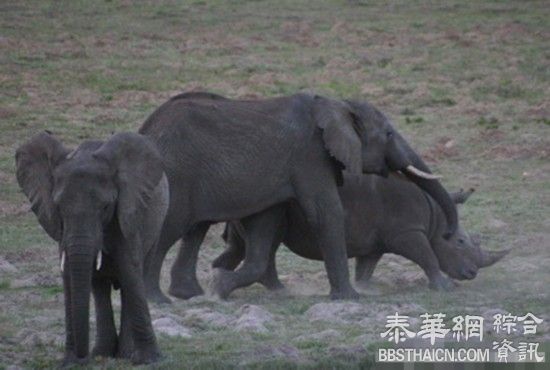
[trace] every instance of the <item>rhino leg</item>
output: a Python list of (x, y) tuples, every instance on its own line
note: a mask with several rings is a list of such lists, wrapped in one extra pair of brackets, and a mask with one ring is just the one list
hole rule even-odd
[(245, 243), (243, 239), (239, 234), (235, 226), (228, 222), (224, 234), (224, 238), (226, 241), (226, 249), (213, 261), (212, 266), (214, 268), (222, 268), (226, 270), (234, 270), (241, 262), (245, 256)]
[(212, 282), (213, 292), (223, 299), (227, 298), (232, 291), (238, 288), (250, 285), (262, 278), (267, 270), (274, 237), (283, 215), (284, 208), (278, 207), (274, 207), (242, 220), (243, 230), (245, 234), (245, 257), (243, 263), (237, 270), (233, 271), (218, 268)]
[(276, 267), (276, 254), (278, 247), (278, 241), (272, 248), (270, 255), (268, 264), (267, 269), (263, 276), (260, 278), (259, 282), (263, 285), (269, 290), (280, 290), (286, 288), (279, 279), (278, 274)]
[[(246, 247), (244, 238), (239, 232), (238, 228), (233, 223), (227, 223), (226, 226), (223, 237), (226, 242), (226, 250), (216, 258), (212, 264), (212, 268), (221, 268), (227, 270), (235, 270), (245, 257)], [(286, 288), (279, 280), (276, 265), (276, 252), (281, 241), (281, 236), (277, 235), (270, 254), (266, 272), (264, 274), (259, 280), (258, 282), (265, 286), (268, 290), (278, 290)]]
[(442, 275), (436, 279), (430, 280), (429, 287), (430, 289), (438, 291), (450, 291), (454, 289), (457, 285), (457, 283), (448, 277)]
[(371, 254), (373, 255), (361, 256), (356, 258), (355, 280), (358, 286), (363, 288), (367, 287), (369, 281), (373, 274), (375, 268), (377, 264), (382, 256), (382, 254)]
[(417, 231), (412, 231), (400, 235), (389, 242), (387, 247), (390, 252), (400, 255), (414, 262), (422, 268), (429, 280), (429, 285), (430, 289), (442, 291), (447, 291), (453, 289), (456, 285), (452, 280), (444, 275), (440, 268), (438, 260), (430, 245), (429, 241), (424, 233)]

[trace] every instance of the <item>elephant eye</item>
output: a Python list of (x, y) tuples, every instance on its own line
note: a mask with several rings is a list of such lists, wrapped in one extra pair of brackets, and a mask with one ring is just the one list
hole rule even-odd
[(464, 243), (464, 239), (460, 238), (459, 237), (458, 242), (459, 244), (463, 245)]
[(386, 133), (387, 139), (392, 139), (394, 135), (393, 132), (394, 131), (389, 131)]

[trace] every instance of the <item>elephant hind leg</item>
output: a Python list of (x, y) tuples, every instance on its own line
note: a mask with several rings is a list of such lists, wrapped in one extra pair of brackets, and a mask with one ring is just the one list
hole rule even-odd
[(182, 299), (188, 299), (198, 295), (205, 294), (197, 279), (196, 272), (196, 268), (200, 247), (210, 226), (210, 223), (202, 223), (193, 228), (181, 241), (181, 245), (176, 260), (173, 265), (171, 271), (171, 281), (169, 291), (170, 295)]

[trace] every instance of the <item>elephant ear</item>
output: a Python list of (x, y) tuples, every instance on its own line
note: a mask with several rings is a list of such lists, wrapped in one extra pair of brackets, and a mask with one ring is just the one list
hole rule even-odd
[(333, 157), (344, 166), (347, 172), (357, 174), (362, 173), (361, 141), (358, 132), (357, 121), (351, 108), (346, 102), (328, 99), (316, 95), (313, 115), (318, 127), (323, 131), (323, 139), (326, 148)]
[(53, 203), (52, 190), (53, 192), (53, 169), (67, 156), (70, 151), (63, 146), (57, 139), (47, 132), (43, 132), (36, 135), (19, 147), (16, 151), (16, 174), (17, 180), (24, 193), (31, 202), (31, 209), (36, 215), (41, 225), (51, 238), (59, 242), (62, 236), (62, 232), (61, 219), (57, 209)]
[(142, 230), (152, 193), (164, 174), (160, 155), (152, 142), (144, 136), (136, 133), (120, 133), (114, 135), (97, 150), (93, 153), (94, 157), (105, 161), (114, 169), (115, 179), (118, 189), (117, 217), (123, 235), (128, 239), (136, 235), (138, 231)]

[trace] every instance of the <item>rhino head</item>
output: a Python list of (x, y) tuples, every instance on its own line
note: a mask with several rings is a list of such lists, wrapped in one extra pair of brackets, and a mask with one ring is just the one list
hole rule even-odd
[[(491, 251), (485, 250), (481, 248), (481, 237), (477, 235), (472, 235), (468, 233), (458, 224), (457, 232), (447, 240), (443, 238), (439, 238), (432, 243), (433, 249), (439, 261), (441, 270), (453, 279), (462, 280), (470, 280), (476, 277), (479, 268), (487, 267), (492, 265), (502, 259), (511, 250)], [(457, 204), (465, 202), (474, 190), (471, 189), (451, 194), (451, 196)]]

